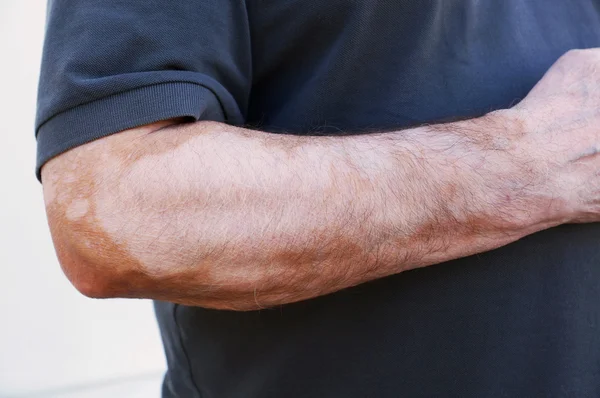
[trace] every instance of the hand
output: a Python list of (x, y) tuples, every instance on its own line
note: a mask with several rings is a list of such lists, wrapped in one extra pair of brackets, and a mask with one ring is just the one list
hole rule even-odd
[(556, 224), (574, 222), (600, 222), (600, 48), (582, 50), (572, 50), (563, 55), (549, 70), (523, 101), (510, 110), (515, 111), (522, 123), (522, 128), (509, 152), (515, 159), (519, 159), (520, 170), (513, 180), (521, 180), (521, 187), (533, 209), (537, 206), (549, 209), (545, 216)]

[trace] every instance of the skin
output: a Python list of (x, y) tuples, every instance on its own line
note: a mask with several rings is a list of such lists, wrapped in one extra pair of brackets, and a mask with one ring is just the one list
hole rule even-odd
[(600, 136), (600, 49), (572, 51), (563, 56), (524, 100), (514, 107), (469, 120), (392, 132), (336, 137), (310, 137), (260, 132), (213, 122), (181, 123), (177, 120), (159, 122), (105, 137), (73, 149), (50, 160), (42, 169), (44, 195), (50, 228), (61, 267), (74, 286), (89, 297), (128, 297), (149, 298), (219, 309), (252, 310), (308, 299), (389, 275), (500, 247), (537, 231), (568, 222), (598, 222), (600, 206), (599, 148)]

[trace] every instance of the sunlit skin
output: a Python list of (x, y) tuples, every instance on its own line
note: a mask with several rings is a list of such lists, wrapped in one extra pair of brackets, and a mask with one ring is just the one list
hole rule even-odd
[(600, 146), (600, 50), (572, 51), (559, 60), (526, 99), (511, 109), (494, 112), (477, 119), (392, 132), (336, 137), (316, 137), (266, 133), (210, 122), (163, 121), (118, 133), (78, 147), (51, 159), (41, 170), (49, 224), (61, 266), (70, 280), (83, 293), (92, 297), (141, 297), (220, 309), (253, 310), (311, 298), (396, 273), (497, 248), (532, 233), (561, 223), (598, 221), (600, 210), (600, 158), (596, 155)]

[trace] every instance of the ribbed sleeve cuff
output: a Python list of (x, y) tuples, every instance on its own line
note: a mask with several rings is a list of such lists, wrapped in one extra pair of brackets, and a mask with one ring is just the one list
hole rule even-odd
[(232, 104), (222, 104), (211, 90), (199, 84), (183, 82), (171, 82), (137, 88), (74, 107), (55, 116), (43, 123), (36, 131), (37, 143), (36, 177), (41, 181), (40, 171), (43, 164), (51, 158), (72, 148), (105, 136), (128, 129), (162, 120), (178, 117), (192, 117), (196, 120), (228, 121), (234, 124), (241, 124), (239, 112), (231, 112)]

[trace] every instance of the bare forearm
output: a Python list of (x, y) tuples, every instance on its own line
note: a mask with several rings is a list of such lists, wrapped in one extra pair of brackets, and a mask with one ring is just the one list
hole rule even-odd
[[(216, 308), (253, 309), (311, 298), (388, 275), (499, 247), (550, 225), (542, 214), (533, 214), (518, 193), (529, 181), (513, 181), (519, 163), (506, 150), (507, 141), (497, 141), (518, 127), (514, 120), (496, 115), (474, 120), (388, 133), (337, 137), (315, 137), (269, 134), (212, 123), (181, 124), (154, 132), (144, 128), (132, 130), (91, 143), (66, 154), (73, 159), (52, 161), (44, 168), (44, 181), (50, 217), (72, 225), (68, 228), (53, 228), (54, 242), (69, 242), (69, 247), (57, 248), (67, 275), (71, 266), (78, 269), (74, 278), (81, 278), (81, 267), (68, 264), (84, 260), (91, 274), (113, 263), (120, 277), (98, 295), (153, 298)], [(52, 175), (66, 175), (53, 169), (86, 158), (78, 167), (88, 169), (87, 185), (78, 178), (71, 183), (52, 180)], [(63, 236), (64, 231), (79, 236)], [(76, 152), (86, 150), (85, 158)]]

